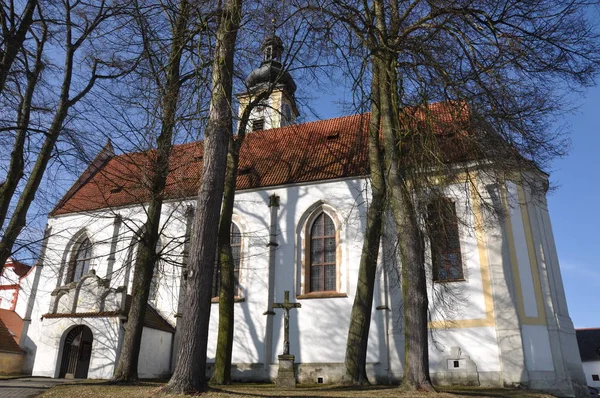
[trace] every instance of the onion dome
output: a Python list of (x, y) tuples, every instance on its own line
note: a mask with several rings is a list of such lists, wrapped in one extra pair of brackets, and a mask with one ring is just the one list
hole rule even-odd
[(251, 72), (245, 81), (246, 85), (250, 91), (255, 91), (270, 84), (275, 83), (280, 86), (292, 96), (296, 90), (296, 85), (290, 73), (282, 69), (281, 58), (284, 49), (282, 40), (277, 35), (272, 35), (265, 38), (261, 47), (263, 54), (263, 60), (260, 66)]

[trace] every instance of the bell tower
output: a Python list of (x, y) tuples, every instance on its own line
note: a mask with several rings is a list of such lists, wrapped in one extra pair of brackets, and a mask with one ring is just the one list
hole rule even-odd
[(261, 47), (263, 58), (259, 67), (253, 70), (245, 80), (246, 91), (237, 95), (239, 102), (239, 114), (240, 120), (246, 107), (253, 98), (267, 90), (272, 90), (270, 95), (251, 111), (247, 128), (247, 132), (276, 128), (294, 124), (296, 119), (299, 115), (294, 94), (297, 87), (290, 73), (284, 70), (281, 60), (284, 48), (282, 40), (276, 34), (271, 34), (264, 39)]

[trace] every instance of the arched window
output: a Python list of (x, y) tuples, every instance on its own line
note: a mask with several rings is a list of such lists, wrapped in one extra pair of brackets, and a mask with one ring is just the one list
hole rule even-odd
[(437, 282), (446, 282), (451, 281), (464, 280), (462, 260), (461, 254), (458, 221), (454, 202), (446, 198), (439, 198), (428, 204), (428, 212), (427, 227), (430, 239), (433, 270), (433, 280)]
[[(230, 234), (230, 241), (232, 252), (234, 267), (234, 296), (239, 296), (240, 288), (239, 280), (240, 270), (240, 266), (242, 251), (242, 235), (239, 228), (235, 223), (231, 223)], [(219, 296), (220, 282), (220, 270), (217, 263), (215, 266), (215, 270), (213, 280), (212, 296), (216, 298)]]
[(326, 214), (322, 211), (314, 220), (310, 229), (309, 246), (310, 244), (309, 275), (309, 292), (332, 291), (336, 291), (337, 287), (337, 274), (336, 249), (337, 245), (336, 238), (336, 229), (333, 220)]
[(67, 283), (79, 281), (82, 277), (84, 275), (89, 271), (92, 254), (92, 245), (89, 239), (86, 236), (82, 236), (75, 246), (75, 251), (71, 259), (69, 270), (66, 281)]

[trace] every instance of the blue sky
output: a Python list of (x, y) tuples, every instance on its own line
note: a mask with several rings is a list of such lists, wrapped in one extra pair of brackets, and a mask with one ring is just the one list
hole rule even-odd
[(571, 130), (572, 148), (568, 156), (555, 162), (551, 174), (551, 181), (559, 187), (547, 197), (570, 314), (576, 328), (593, 327), (600, 327), (600, 240), (600, 179), (599, 175), (600, 169), (600, 87), (594, 87), (588, 91), (584, 97), (578, 99), (581, 105), (577, 111), (565, 118)]

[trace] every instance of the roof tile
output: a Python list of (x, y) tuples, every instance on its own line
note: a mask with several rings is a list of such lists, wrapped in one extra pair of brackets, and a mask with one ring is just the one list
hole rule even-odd
[[(368, 171), (367, 131), (370, 114), (361, 114), (253, 132), (247, 135), (240, 152), (239, 170), (243, 170), (237, 177), (238, 190), (366, 175)], [(101, 168), (93, 175), (87, 171), (85, 180), (78, 180), (53, 211), (52, 215), (88, 211), (147, 202), (152, 160), (157, 151), (151, 151), (130, 153), (105, 159)], [(173, 146), (170, 158), (169, 172), (164, 193), (166, 199), (195, 197), (200, 186), (203, 152), (203, 141)], [(449, 131), (462, 130), (468, 117), (462, 112), (465, 108), (446, 103), (435, 103), (426, 108), (434, 117), (434, 129), (444, 146), (448, 161), (461, 161), (468, 152), (455, 138), (458, 134), (444, 134)], [(424, 123), (424, 111), (417, 109), (408, 124), (420, 125)], [(461, 117), (456, 116), (456, 108), (461, 112)], [(457, 127), (456, 120), (461, 122), (461, 127)]]

